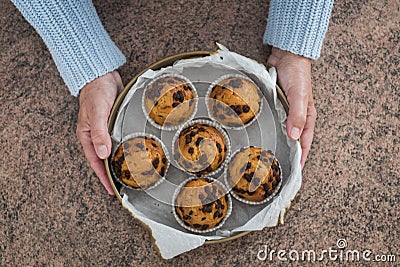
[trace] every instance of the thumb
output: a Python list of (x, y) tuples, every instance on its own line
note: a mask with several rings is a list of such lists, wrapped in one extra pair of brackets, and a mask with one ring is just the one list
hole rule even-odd
[(107, 125), (108, 117), (110, 112), (110, 108), (108, 104), (104, 101), (100, 101), (92, 110), (92, 116), (89, 116), (90, 120), (90, 130), (92, 142), (96, 152), (97, 156), (101, 159), (105, 159), (110, 155), (111, 151), (111, 139), (109, 134)]
[(293, 88), (288, 88), (287, 92), (287, 96), (290, 107), (288, 116), (286, 124), (287, 132), (288, 136), (292, 139), (295, 140), (299, 139), (303, 131), (306, 122), (307, 116), (308, 100), (309, 98), (307, 92), (308, 92), (307, 88), (303, 88), (299, 87), (296, 88), (292, 87)]

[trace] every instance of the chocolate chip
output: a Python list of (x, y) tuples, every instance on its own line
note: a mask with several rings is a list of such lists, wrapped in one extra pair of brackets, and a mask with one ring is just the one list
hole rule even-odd
[(235, 188), (237, 187), (233, 188), (234, 191), (240, 194), (243, 194), (247, 192), (246, 190), (239, 188)]
[(238, 115), (242, 114), (242, 110), (240, 105), (234, 105), (230, 106), (234, 111), (237, 115)]
[(215, 218), (219, 218), (223, 216), (224, 215), (217, 210), (213, 215), (214, 220)]
[(122, 178), (130, 179), (131, 175), (130, 171), (128, 170), (126, 170), (122, 172)]
[(118, 163), (122, 164), (125, 159), (125, 157), (123, 153), (119, 159), (118, 158)]
[(184, 86), (184, 90), (187, 91), (188, 90), (192, 90), (190, 86), (186, 84)]
[(210, 227), (209, 226), (208, 224), (204, 224), (203, 226), (202, 224), (201, 230), (206, 230)]
[(172, 105), (173, 108), (177, 107), (180, 103), (174, 102)]
[(155, 158), (152, 162), (153, 167), (154, 167), (156, 170), (159, 164), (159, 158)]
[(205, 213), (211, 213), (212, 211), (212, 203), (204, 205), (202, 209), (201, 210)]
[(157, 148), (157, 144), (153, 143), (152, 142), (152, 146), (155, 148)]
[(244, 166), (239, 170), (241, 174), (242, 173), (246, 170), (246, 166), (248, 165), (244, 165)]
[(159, 95), (159, 90), (160, 92), (162, 88), (154, 88), (155, 87), (160, 87), (158, 86), (155, 83), (153, 88), (154, 89), (147, 90), (146, 94), (150, 99), (154, 99), (158, 97)]
[(186, 135), (185, 137), (186, 141), (186, 144), (190, 144), (188, 143), (192, 142), (192, 137), (190, 135)]
[(228, 147), (224, 146), (224, 152), (227, 152), (227, 148)]
[(193, 137), (197, 134), (196, 133), (195, 131), (191, 131), (189, 135), (192, 137)]
[(253, 177), (249, 174), (245, 173), (243, 176), (243, 177), (246, 181), (251, 182), (252, 178)]
[(229, 86), (233, 87), (234, 88), (238, 88), (242, 86), (242, 80), (239, 78), (235, 78), (229, 81)]
[(154, 102), (154, 106), (157, 106), (158, 104), (158, 100)]
[(269, 184), (263, 184), (263, 188), (266, 192), (267, 191), (271, 188), (269, 188)]
[(260, 184), (260, 178), (256, 177), (252, 179), (252, 182), (257, 188)]
[(193, 224), (193, 227), (196, 228), (200, 228), (203, 226), (199, 224)]
[(211, 194), (211, 190), (209, 186), (205, 186), (205, 191), (207, 194)]
[(234, 108), (233, 110), (234, 106), (235, 105), (231, 105), (231, 106), (225, 108), (225, 111), (226, 115), (231, 116), (235, 115)]
[(144, 145), (143, 143), (137, 143), (135, 144), (136, 146), (137, 147), (142, 150), (143, 150), (145, 146)]
[(159, 173), (163, 178), (165, 174), (165, 167), (164, 166), (160, 169), (160, 173)]
[(123, 144), (123, 149), (128, 149), (130, 146), (130, 144), (126, 142), (126, 143)]
[(222, 148), (220, 143), (217, 142), (216, 145), (217, 148), (219, 153), (223, 152), (222, 151)]
[(206, 220), (206, 217), (202, 217), (201, 220), (202, 221)]
[(244, 113), (248, 113), (250, 111), (250, 107), (248, 105), (244, 105), (242, 108), (242, 110)]
[(183, 218), (183, 220), (190, 220), (191, 218), (192, 217), (188, 215), (184, 215)]
[(179, 100), (179, 96), (177, 92), (174, 92), (173, 94), (173, 98), (175, 101), (179, 101), (178, 98)]
[(195, 148), (191, 147), (188, 149), (188, 153), (192, 155), (194, 153), (194, 149)]
[(206, 173), (207, 172), (209, 173), (213, 171), (212, 167), (210, 166), (209, 165), (206, 169)]
[(212, 193), (214, 196), (216, 192), (217, 194), (217, 188), (214, 184), (212, 187), (213, 191)]
[(182, 103), (183, 101), (184, 103), (184, 93), (183, 95), (182, 91), (178, 90), (180, 91), (178, 91), (173, 94), (173, 98), (174, 100)]
[(155, 174), (154, 173), (154, 169), (150, 169), (150, 170), (142, 172), (141, 175), (146, 176)]
[(250, 169), (252, 165), (251, 162), (248, 162), (246, 166), (246, 170)]
[(165, 157), (162, 158), (162, 163), (165, 164), (167, 163), (167, 158)]
[(198, 137), (195, 144), (197, 145), (195, 146), (199, 146), (201, 142), (204, 138), (202, 137)]
[(165, 82), (173, 84), (175, 84), (175, 83), (174, 79), (170, 78), (166, 80), (165, 81)]

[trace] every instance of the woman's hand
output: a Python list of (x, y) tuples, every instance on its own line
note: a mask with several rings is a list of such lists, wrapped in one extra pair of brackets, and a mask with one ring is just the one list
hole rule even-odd
[(269, 58), (268, 63), (276, 68), (278, 76), (278, 81), (286, 95), (290, 106), (286, 126), (287, 133), (290, 138), (295, 140), (300, 138), (300, 143), (302, 148), (301, 165), (303, 168), (312, 144), (316, 117), (316, 110), (314, 106), (311, 84), (311, 59), (310, 59), (273, 47)]
[(114, 195), (113, 191), (107, 176), (104, 165), (102, 160), (107, 158), (111, 152), (111, 139), (108, 132), (107, 123), (109, 115), (115, 100), (118, 94), (123, 88), (122, 80), (118, 72), (116, 71), (104, 75), (96, 79), (84, 86), (80, 92), (79, 102), (80, 104), (76, 134), (82, 145), (86, 157), (91, 167), (95, 172), (110, 195)]

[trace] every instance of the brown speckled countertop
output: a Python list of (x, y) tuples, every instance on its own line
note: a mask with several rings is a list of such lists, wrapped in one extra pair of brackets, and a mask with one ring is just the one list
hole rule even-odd
[[(77, 98), (71, 96), (59, 75), (43, 42), (10, 2), (1, 0), (0, 9), (1, 41), (0, 74), (1, 146), (0, 169), (0, 266), (189, 266), (267, 266), (270, 260), (260, 261), (256, 254), (267, 245), (268, 250), (320, 251), (337, 248), (337, 239), (347, 240), (347, 249), (362, 251), (371, 250), (374, 255), (396, 255), (397, 265), (400, 261), (400, 199), (400, 95), (399, 80), (400, 4), (396, 1), (362, 1), (336, 1), (321, 57), (313, 64), (313, 86), (318, 117), (314, 142), (303, 176), (303, 184), (296, 200), (287, 214), (284, 225), (254, 233), (230, 242), (204, 246), (164, 262), (155, 249), (150, 234), (123, 209), (116, 198), (108, 196), (87, 164), (75, 134), (78, 106)], [(215, 50), (214, 41), (219, 41), (231, 50), (265, 63), (270, 50), (261, 43), (268, 9), (268, 1), (202, 1), (177, 1), (172, 4), (161, 1), (125, 1), (95, 1), (99, 14), (111, 36), (127, 57), (127, 64), (122, 67), (121, 74), (125, 83), (146, 66), (166, 56), (193, 50)], [(324, 264), (350, 266), (350, 262), (331, 261), (326, 256)], [(314, 265), (307, 261), (294, 261), (293, 265)], [(275, 255), (273, 261), (275, 265), (285, 265)], [(358, 262), (360, 266), (377, 264), (373, 262)]]

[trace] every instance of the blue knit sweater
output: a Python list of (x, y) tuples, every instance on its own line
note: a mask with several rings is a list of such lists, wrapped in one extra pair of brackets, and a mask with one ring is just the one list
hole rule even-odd
[[(78, 96), (80, 90), (84, 85), (98, 77), (117, 69), (125, 63), (125, 57), (110, 38), (102, 24), (91, 1), (87, 0), (70, 0), (66, 1), (50, 0), (11, 0), (26, 19), (35, 29), (45, 42), (62, 77), (73, 96)], [(264, 37), (264, 43), (285, 50), (314, 59), (319, 57), (322, 44), (327, 29), (332, 6), (334, 0), (271, 0), (267, 25)]]

